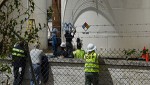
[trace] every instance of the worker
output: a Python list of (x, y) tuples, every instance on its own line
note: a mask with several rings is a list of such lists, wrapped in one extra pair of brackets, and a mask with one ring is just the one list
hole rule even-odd
[[(39, 85), (41, 82), (40, 83), (41, 79), (41, 75), (40, 77), (41, 71), (41, 60), (42, 56), (45, 56), (44, 52), (42, 52), (44, 51), (39, 49), (40, 47), (39, 43), (35, 43), (34, 46), (34, 47), (30, 52), (31, 59), (34, 72), (36, 80), (38, 84)], [(34, 85), (34, 81), (32, 76), (31, 79), (30, 85)]]
[(57, 28), (53, 28), (51, 34), (52, 32), (52, 44), (53, 54), (56, 58), (57, 54), (57, 42), (58, 44), (57, 39), (57, 32), (58, 32)]
[(66, 43), (64, 42), (62, 42), (60, 46), (61, 47), (59, 52), (58, 53), (59, 58), (68, 58), (68, 54), (65, 48), (66, 48)]
[(72, 56), (73, 50), (72, 39), (73, 39), (76, 32), (75, 30), (73, 33), (68, 30), (66, 30), (65, 33), (65, 35), (64, 35), (66, 39), (66, 49), (68, 53), (68, 57), (71, 58), (73, 58), (73, 54)]
[[(27, 54), (24, 47), (24, 41), (20, 41), (19, 44), (15, 45), (12, 50), (12, 62), (13, 68), (14, 80), (13, 85), (21, 85), (21, 83), (22, 83), (25, 71), (26, 62), (27, 56)], [(21, 70), (22, 71), (19, 71), (19, 67)]]
[(100, 85), (98, 84), (99, 74), (99, 56), (96, 52), (95, 53), (96, 47), (94, 44), (90, 43), (89, 43), (87, 47), (87, 52), (84, 57), (85, 59), (85, 70), (84, 68), (85, 74), (85, 85), (89, 85), (93, 84), (94, 85)]
[(83, 59), (84, 59), (85, 51), (81, 49), (82, 47), (82, 43), (77, 43), (77, 50), (73, 51), (73, 54), (74, 58)]

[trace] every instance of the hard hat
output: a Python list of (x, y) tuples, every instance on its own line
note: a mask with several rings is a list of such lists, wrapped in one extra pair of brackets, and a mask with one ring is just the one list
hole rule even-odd
[(90, 51), (96, 50), (96, 46), (94, 44), (90, 43), (89, 43), (87, 47), (87, 52), (92, 52)]
[(61, 47), (66, 47), (66, 43), (64, 42), (62, 42), (60, 46)]

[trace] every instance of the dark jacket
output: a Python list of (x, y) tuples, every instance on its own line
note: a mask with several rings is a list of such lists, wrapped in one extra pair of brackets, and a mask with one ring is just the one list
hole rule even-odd
[(72, 35), (70, 34), (72, 33), (67, 33), (65, 34), (66, 42), (67, 42), (71, 43), (74, 36)]
[[(14, 48), (22, 51), (24, 52), (20, 52), (18, 51), (12, 50), (12, 65), (18, 67), (20, 67), (25, 66), (26, 62), (26, 57), (27, 59), (26, 54), (24, 48), (19, 45), (15, 46)], [(13, 55), (13, 53), (20, 54), (24, 56), (22, 57), (16, 55)]]

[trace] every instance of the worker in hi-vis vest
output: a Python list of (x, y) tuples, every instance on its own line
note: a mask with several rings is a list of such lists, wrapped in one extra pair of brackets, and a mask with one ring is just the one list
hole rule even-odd
[[(23, 80), (23, 78), (25, 71), (26, 62), (27, 56), (26, 55), (28, 54), (26, 54), (24, 46), (25, 46), (24, 43), (24, 41), (20, 41), (19, 44), (15, 44), (12, 50), (12, 62), (13, 68), (14, 80), (13, 85), (21, 85), (21, 84)], [(19, 69), (20, 67), (21, 71)]]
[(77, 43), (77, 48), (74, 52), (73, 50), (73, 54), (74, 58), (83, 59), (84, 59), (85, 51), (81, 49), (82, 47), (82, 43)]
[(84, 68), (85, 74), (85, 85), (89, 85), (93, 84), (94, 85), (98, 85), (99, 75), (99, 55), (95, 52), (96, 48), (96, 46), (94, 44), (90, 43), (89, 43), (87, 47), (87, 52), (84, 57), (85, 61), (85, 70)]

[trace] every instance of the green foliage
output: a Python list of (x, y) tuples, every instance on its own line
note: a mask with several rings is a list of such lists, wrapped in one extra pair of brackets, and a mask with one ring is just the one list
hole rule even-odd
[(131, 55), (136, 53), (136, 49), (130, 49), (128, 50), (123, 50), (123, 51), (126, 56), (126, 58), (127, 60), (133, 56), (134, 55)]
[(139, 52), (143, 54), (144, 54), (148, 53), (148, 49), (143, 49), (143, 50)]
[(125, 55), (129, 55), (128, 56), (135, 53), (137, 51), (134, 49), (130, 49), (128, 50), (124, 50)]
[[(24, 35), (30, 33), (23, 33), (23, 25), (30, 17), (34, 10), (34, 5), (35, 7), (33, 0), (29, 0), (29, 4), (28, 2), (29, 7), (27, 8), (24, 7), (23, 4), (22, 0), (8, 0), (0, 9), (0, 20), (1, 18), (0, 24), (1, 28), (0, 29), (0, 36), (2, 36), (4, 44), (3, 47), (1, 55), (3, 55), (3, 56), (1, 56), (2, 59), (5, 54), (6, 57), (7, 55), (10, 51), (10, 50), (12, 47), (16, 42), (16, 41), (20, 40), (24, 40), (25, 39), (24, 37), (28, 35)], [(25, 38), (28, 40), (28, 41), (32, 40), (32, 39), (35, 34), (36, 36), (38, 31), (37, 30), (32, 33), (30, 35), (32, 34), (33, 36), (28, 39), (28, 37)], [(20, 29), (18, 28), (19, 26), (20, 28)], [(13, 15), (15, 16), (12, 16)]]
[(5, 14), (6, 13), (1, 10), (0, 11), (0, 19), (3, 20), (5, 19), (5, 15), (4, 17)]
[(11, 73), (11, 69), (9, 65), (7, 64), (2, 64), (1, 62), (0, 67), (0, 71), (3, 72)]
[[(28, 7), (27, 9), (26, 7), (22, 1), (23, 0), (8, 0), (0, 9), (0, 38), (2, 38), (2, 44), (1, 42), (2, 47), (0, 48), (1, 50), (0, 54), (0, 58), (2, 61), (6, 59), (8, 59), (8, 55), (10, 54), (13, 47), (16, 42), (20, 41), (24, 40), (22, 41), (28, 42), (26, 43), (32, 42), (36, 39), (40, 37), (38, 37), (38, 32), (40, 31), (42, 27), (41, 26), (37, 28), (38, 27), (32, 27), (32, 30), (27, 30), (26, 31), (27, 27), (23, 27), (27, 22), (30, 18), (31, 15), (34, 11), (35, 4), (34, 4), (33, 0), (29, 0)], [(9, 65), (10, 64), (6, 64), (2, 63), (0, 65), (0, 72), (4, 72), (11, 73), (11, 69)], [(25, 47), (28, 51), (28, 46), (26, 46)]]
[(52, 15), (53, 11), (51, 5), (48, 10), (47, 8), (47, 14), (48, 20), (52, 18)]

